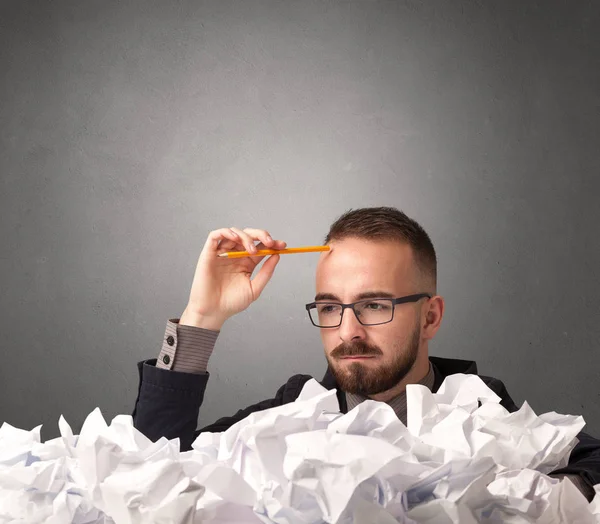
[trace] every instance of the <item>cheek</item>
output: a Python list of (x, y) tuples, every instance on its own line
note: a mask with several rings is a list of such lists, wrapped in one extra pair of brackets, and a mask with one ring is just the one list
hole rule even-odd
[(320, 334), (323, 345), (327, 354), (329, 354), (333, 349), (339, 345), (340, 341), (338, 336), (336, 336), (335, 330), (321, 330)]
[(409, 328), (402, 329), (396, 326), (373, 333), (369, 340), (369, 342), (379, 347), (383, 352), (385, 358), (392, 358), (401, 348), (405, 346), (410, 334)]
[(391, 324), (390, 322), (390, 330), (394, 333), (396, 340), (408, 340), (413, 334), (419, 322), (419, 317), (414, 314), (410, 314), (407, 310), (406, 314), (397, 314)]

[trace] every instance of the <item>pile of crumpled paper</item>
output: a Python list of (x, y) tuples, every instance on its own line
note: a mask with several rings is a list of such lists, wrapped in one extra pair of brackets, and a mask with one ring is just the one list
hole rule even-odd
[(77, 437), (62, 416), (59, 422), (61, 437), (40, 443), (40, 426), (29, 432), (4, 424), (0, 429), (0, 522), (61, 524), (68, 523), (164, 524), (185, 523), (344, 523), (351, 524), (434, 523), (600, 523), (600, 484), (591, 505), (568, 479), (560, 481), (546, 474), (565, 464), (585, 421), (580, 417), (550, 413), (537, 416), (526, 403), (512, 415), (499, 404), (500, 399), (476, 376), (452, 375), (435, 395), (422, 385), (407, 386), (408, 425), (402, 425), (389, 405), (368, 400), (347, 414), (341, 414), (335, 394), (311, 379), (295, 402), (252, 414), (223, 433), (202, 433), (194, 442), (192, 451), (180, 453), (178, 441), (162, 439), (153, 443), (132, 427), (131, 417), (119, 414), (108, 427), (97, 408), (87, 418)]

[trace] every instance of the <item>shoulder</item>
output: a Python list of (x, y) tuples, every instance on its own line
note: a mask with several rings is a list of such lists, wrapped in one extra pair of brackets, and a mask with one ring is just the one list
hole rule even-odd
[(315, 378), (311, 376), (303, 374), (296, 374), (289, 378), (286, 383), (281, 386), (277, 392), (276, 399), (281, 404), (285, 404), (294, 401), (300, 394), (303, 387), (310, 379)]
[(510, 396), (508, 392), (504, 383), (500, 380), (496, 378), (487, 376), (479, 375), (477, 376), (495, 393), (501, 398), (501, 405), (511, 412), (518, 410), (518, 407)]
[(516, 411), (518, 408), (508, 393), (506, 387), (502, 381), (496, 378), (479, 374), (476, 363), (473, 361), (435, 357), (429, 357), (434, 369), (435, 379), (433, 391), (437, 391), (446, 377), (458, 373), (477, 375), (489, 388), (501, 398), (501, 404), (509, 411)]

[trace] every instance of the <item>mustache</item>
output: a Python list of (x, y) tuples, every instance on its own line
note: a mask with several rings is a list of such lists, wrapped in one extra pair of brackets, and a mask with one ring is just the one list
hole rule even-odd
[(331, 351), (330, 356), (333, 358), (338, 358), (354, 356), (376, 356), (383, 355), (383, 352), (378, 347), (369, 345), (363, 342), (356, 342), (351, 344), (343, 343), (339, 345)]

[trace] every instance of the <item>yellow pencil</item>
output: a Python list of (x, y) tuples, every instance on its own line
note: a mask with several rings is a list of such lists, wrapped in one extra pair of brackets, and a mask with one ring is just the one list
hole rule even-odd
[(264, 256), (276, 254), (293, 254), (297, 253), (320, 252), (330, 251), (330, 246), (305, 246), (307, 247), (289, 248), (278, 250), (269, 249), (259, 250), (255, 253), (250, 253), (247, 251), (228, 252), (217, 255), (220, 257), (237, 258), (256, 256)]

